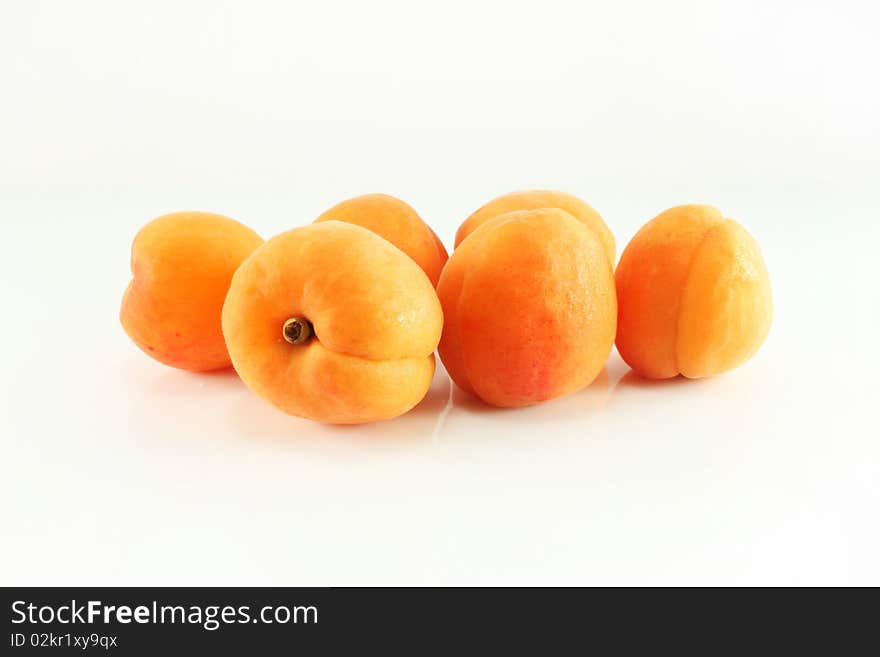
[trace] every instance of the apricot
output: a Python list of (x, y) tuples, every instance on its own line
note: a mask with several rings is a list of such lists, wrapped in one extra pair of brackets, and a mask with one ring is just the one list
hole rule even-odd
[(426, 395), (434, 372), (434, 351), (439, 341), (443, 320), (439, 301), (430, 280), (414, 261), (394, 245), (363, 227), (339, 221), (324, 221), (281, 233), (258, 248), (235, 273), (223, 308), (222, 325), (231, 357), (239, 376), (257, 394), (288, 414), (330, 423), (349, 424), (389, 419), (408, 411)]
[(120, 319), (125, 330), (138, 347), (155, 359), (169, 366), (192, 371), (205, 371), (229, 367), (231, 363), (221, 330), (221, 310), (235, 269), (264, 241), (256, 232), (231, 218), (206, 212), (184, 211), (158, 217), (142, 228), (135, 237), (131, 253), (131, 269), (133, 277), (123, 296)]
[(343, 201), (329, 209), (318, 217), (315, 222), (334, 220), (355, 224), (368, 229), (389, 241), (413, 259), (422, 268), (435, 287), (448, 256), (446, 249), (432, 229), (425, 223), (414, 209), (402, 200), (386, 194), (367, 194)]
[(461, 225), (456, 233), (455, 248), (479, 226), (491, 219), (511, 211), (547, 208), (557, 208), (565, 211), (583, 223), (598, 235), (610, 264), (614, 266), (616, 255), (616, 248), (614, 236), (597, 211), (584, 201), (575, 196), (561, 191), (545, 190), (527, 190), (505, 194), (490, 201), (471, 214)]
[(613, 275), (603, 243), (596, 234), (569, 213), (555, 207), (506, 213), (482, 224), (454, 251), (442, 273), (438, 290), (446, 321), (438, 353), (455, 384), (490, 404), (502, 407), (525, 406), (571, 393), (590, 384), (601, 371), (613, 345), (617, 309)]
[(772, 317), (772, 300), (768, 273), (758, 245), (752, 236), (735, 221), (725, 218), (717, 208), (706, 205), (683, 205), (665, 211), (642, 227), (625, 248), (616, 271), (616, 281), (619, 309), (616, 343), (621, 357), (637, 372), (646, 378), (661, 379), (682, 375), (692, 378), (711, 376), (737, 367), (755, 354), (768, 333)]

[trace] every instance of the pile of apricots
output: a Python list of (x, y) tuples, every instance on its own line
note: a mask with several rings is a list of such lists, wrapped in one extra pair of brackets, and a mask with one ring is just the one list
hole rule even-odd
[(153, 219), (135, 236), (131, 258), (132, 279), (122, 299), (121, 322), (128, 335), (144, 352), (166, 365), (195, 372), (233, 367), (249, 388), (285, 413), (328, 423), (351, 424), (390, 419), (409, 411), (424, 398), (434, 374), (436, 350), (451, 378), (461, 389), (496, 407), (521, 407), (560, 397), (588, 386), (602, 370), (614, 343), (626, 364), (648, 379), (709, 377), (737, 367), (755, 354), (770, 330), (772, 302), (768, 273), (757, 243), (742, 226), (709, 205), (684, 205), (666, 210), (644, 225), (625, 248), (616, 267), (616, 241), (601, 215), (583, 200), (560, 191), (521, 191), (500, 196), (476, 210), (458, 227), (453, 255), (411, 206), (391, 195), (371, 194), (346, 200), (322, 213), (312, 224), (290, 230), (265, 241), (251, 229), (230, 218), (205, 212), (179, 212)]

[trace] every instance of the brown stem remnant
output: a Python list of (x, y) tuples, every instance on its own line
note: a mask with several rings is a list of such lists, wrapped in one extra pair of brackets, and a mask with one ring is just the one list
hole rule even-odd
[(313, 334), (313, 328), (311, 322), (304, 318), (298, 317), (292, 317), (285, 321), (282, 328), (282, 335), (285, 341), (294, 345), (299, 345), (308, 341)]

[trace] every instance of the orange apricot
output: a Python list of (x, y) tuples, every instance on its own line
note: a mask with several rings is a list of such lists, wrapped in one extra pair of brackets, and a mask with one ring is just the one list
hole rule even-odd
[(205, 212), (187, 211), (160, 216), (139, 230), (132, 245), (131, 262), (132, 279), (123, 296), (120, 319), (127, 334), (146, 354), (167, 365), (190, 371), (205, 371), (229, 367), (231, 363), (221, 330), (221, 311), (230, 282), (236, 269), (263, 241), (259, 235), (239, 222), (224, 216)]
[(435, 233), (410, 205), (395, 197), (384, 194), (367, 194), (343, 201), (329, 209), (318, 217), (315, 222), (334, 220), (355, 224), (368, 229), (389, 241), (413, 259), (423, 269), (435, 287), (448, 256), (446, 249)]
[(415, 262), (394, 245), (363, 227), (339, 221), (326, 221), (287, 231), (265, 242), (235, 272), (223, 309), (223, 330), (234, 366), (246, 385), (285, 413), (329, 423), (348, 424), (382, 420), (398, 416), (415, 406), (427, 393), (434, 371), (434, 352), (442, 331), (442, 312), (433, 284)]
[(596, 233), (602, 244), (610, 264), (614, 266), (616, 255), (616, 248), (614, 236), (597, 211), (584, 201), (573, 195), (561, 191), (545, 190), (527, 190), (505, 194), (490, 201), (471, 214), (461, 225), (456, 233), (455, 248), (478, 227), (489, 220), (511, 211), (547, 208), (557, 208), (565, 211), (579, 220)]
[(568, 213), (555, 207), (506, 213), (482, 224), (454, 251), (442, 273), (438, 287), (445, 323), (438, 353), (456, 385), (495, 406), (510, 407), (525, 406), (571, 393), (588, 385), (600, 373), (613, 345), (617, 309), (613, 275), (603, 244), (594, 232)]
[(641, 228), (624, 250), (615, 274), (619, 307), (616, 344), (621, 357), (638, 373), (648, 378), (660, 379), (683, 375), (691, 379), (711, 376), (735, 368), (755, 354), (768, 333), (772, 317), (772, 299), (768, 273), (758, 245), (752, 236), (736, 222), (725, 218), (717, 208), (706, 205), (685, 205), (666, 210)]

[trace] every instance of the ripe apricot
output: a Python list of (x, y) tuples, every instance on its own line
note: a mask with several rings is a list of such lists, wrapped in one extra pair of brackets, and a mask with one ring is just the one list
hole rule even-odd
[(427, 392), (434, 372), (434, 352), (442, 330), (442, 311), (433, 285), (415, 262), (391, 243), (365, 228), (341, 221), (326, 221), (287, 231), (267, 241), (252, 254), (235, 273), (223, 309), (223, 330), (234, 366), (245, 383), (260, 396), (289, 414), (329, 423), (349, 424), (387, 419), (402, 414), (417, 404)]
[(561, 191), (545, 190), (528, 190), (508, 193), (491, 200), (469, 216), (458, 229), (455, 240), (455, 248), (479, 226), (491, 219), (511, 211), (547, 208), (557, 208), (565, 211), (579, 220), (596, 233), (602, 244), (609, 262), (613, 268), (616, 256), (615, 238), (598, 212), (578, 197)]
[(389, 241), (413, 259), (423, 269), (435, 287), (448, 256), (446, 249), (435, 233), (421, 218), (413, 208), (398, 198), (384, 194), (367, 194), (343, 201), (324, 212), (314, 222), (335, 220), (359, 225), (372, 231)]
[(682, 375), (692, 378), (711, 376), (736, 367), (754, 355), (767, 335), (772, 317), (772, 300), (768, 273), (758, 245), (752, 236), (735, 221), (725, 218), (717, 208), (706, 205), (685, 205), (666, 210), (641, 228), (624, 250), (616, 272), (619, 313), (616, 343), (621, 356), (632, 368), (645, 377), (659, 379)]
[(205, 212), (184, 211), (158, 217), (142, 228), (134, 239), (131, 255), (132, 280), (124, 293), (120, 314), (121, 323), (135, 344), (150, 356), (167, 365), (191, 371), (203, 371), (224, 368), (231, 365), (221, 330), (221, 311), (232, 276), (237, 268), (263, 240), (259, 235), (239, 222), (224, 216)]
[(603, 245), (595, 233), (567, 212), (552, 207), (506, 213), (482, 224), (453, 252), (437, 286), (446, 321), (438, 352), (449, 374), (460, 387), (495, 406), (510, 407), (524, 406), (558, 397), (587, 386), (601, 371), (613, 344), (617, 310), (613, 276)]

